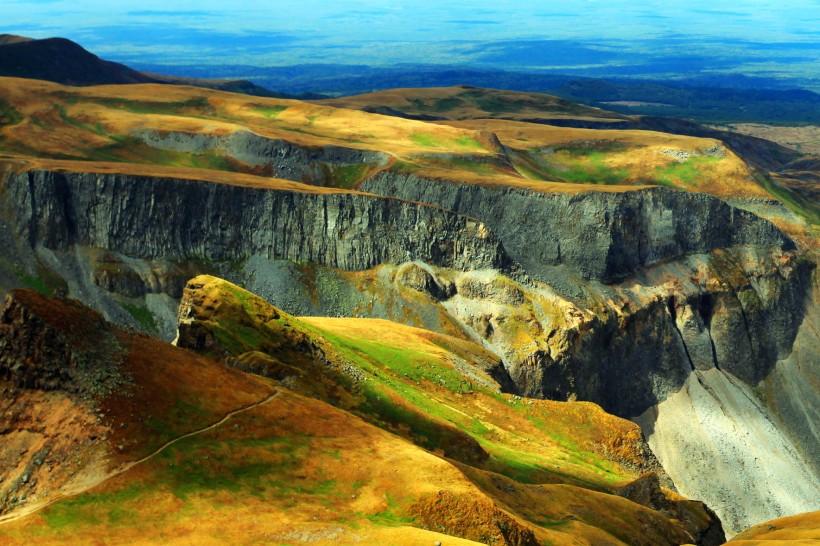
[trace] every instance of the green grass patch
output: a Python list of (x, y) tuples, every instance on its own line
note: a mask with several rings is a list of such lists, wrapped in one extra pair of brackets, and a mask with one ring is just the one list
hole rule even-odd
[(483, 145), (476, 139), (472, 137), (464, 135), (460, 137), (455, 141), (458, 146), (462, 147), (476, 150), (480, 150), (484, 149)]
[(289, 107), (285, 106), (278, 106), (266, 107), (258, 106), (253, 109), (263, 115), (266, 119), (276, 120), (279, 115)]
[(625, 168), (615, 169), (606, 164), (608, 153), (625, 150), (625, 146), (621, 143), (608, 141), (591, 141), (582, 146), (562, 146), (545, 150), (540, 148), (529, 150), (519, 150), (514, 152), (516, 170), (526, 178), (537, 180), (561, 181), (570, 183), (589, 184), (622, 185), (629, 182), (630, 172)]
[(154, 432), (158, 444), (189, 432), (195, 426), (191, 423), (199, 423), (204, 426), (213, 421), (215, 416), (198, 404), (194, 404), (182, 399), (176, 399), (172, 408), (159, 417), (150, 414), (146, 420), (146, 425)]
[(15, 125), (23, 121), (23, 117), (15, 107), (3, 99), (0, 99), (0, 127), (4, 126)]
[(122, 308), (128, 312), (140, 326), (140, 327), (147, 332), (157, 332), (158, 328), (155, 317), (151, 311), (145, 307), (125, 302), (120, 304)]
[(423, 147), (432, 148), (436, 148), (441, 146), (441, 142), (435, 135), (428, 133), (418, 132), (420, 133), (414, 133), (410, 135), (410, 139), (416, 144)]
[(691, 157), (682, 163), (675, 162), (665, 167), (658, 167), (655, 171), (655, 178), (656, 182), (662, 185), (666, 185), (676, 187), (682, 184), (689, 186), (697, 182), (702, 175), (701, 168), (705, 165), (721, 162), (721, 158), (709, 156), (703, 156), (701, 157)]
[(68, 290), (67, 284), (63, 278), (53, 271), (39, 263), (36, 264), (34, 274), (30, 274), (21, 265), (14, 263), (12, 267), (15, 275), (25, 287), (36, 291), (46, 296), (61, 296), (66, 294)]
[(232, 354), (239, 355), (252, 350), (259, 350), (263, 340), (262, 334), (257, 327), (241, 325), (232, 321), (229, 322), (224, 320), (217, 325), (212, 323), (211, 329), (218, 341), (226, 350)]
[(357, 163), (359, 164), (337, 165), (328, 165), (330, 184), (334, 187), (347, 189), (351, 189), (363, 179), (374, 166), (372, 163)]
[[(88, 527), (137, 526), (145, 523), (146, 516), (155, 524), (165, 520), (171, 514), (162, 513), (145, 515), (145, 505), (155, 492), (167, 490), (183, 501), (223, 491), (265, 499), (275, 503), (289, 502), (293, 496), (306, 495), (318, 497), (329, 502), (337, 502), (342, 493), (336, 481), (321, 476), (307, 477), (301, 472), (302, 464), (310, 455), (311, 438), (303, 435), (279, 437), (216, 440), (208, 434), (184, 439), (163, 451), (147, 464), (155, 468), (154, 476), (118, 489), (110, 489), (101, 493), (87, 493), (61, 500), (41, 512), (46, 525), (37, 530), (39, 535), (55, 535)], [(186, 508), (182, 507), (179, 515), (186, 516)]]
[(412, 525), (416, 523), (416, 518), (403, 515), (400, 510), (397, 504), (388, 491), (385, 495), (388, 505), (386, 509), (380, 512), (366, 515), (367, 519), (373, 523), (381, 526), (392, 527)]
[(802, 217), (814, 226), (820, 225), (820, 204), (793, 191), (774, 180), (767, 175), (755, 172), (754, 179), (768, 192), (784, 203), (786, 207), (796, 214)]
[(135, 525), (139, 522), (139, 507), (128, 508), (140, 497), (146, 492), (144, 484), (134, 483), (120, 489), (103, 493), (88, 493), (64, 499), (45, 509), (41, 513), (46, 525), (43, 531), (49, 532), (66, 530), (74, 533), (78, 527), (99, 525), (110, 526)]
[(250, 293), (235, 286), (229, 283), (224, 283), (224, 287), (228, 289), (233, 297), (241, 304), (244, 310), (250, 314), (254, 313), (254, 309), (251, 303), (256, 297)]

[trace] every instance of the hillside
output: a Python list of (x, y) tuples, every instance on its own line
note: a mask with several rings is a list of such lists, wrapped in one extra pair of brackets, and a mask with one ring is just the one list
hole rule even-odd
[(121, 64), (103, 60), (87, 51), (78, 44), (63, 38), (53, 38), (38, 40), (10, 36), (0, 44), (0, 74), (7, 76), (47, 80), (69, 85), (126, 84), (155, 82), (152, 78)]
[[(643, 131), (600, 131), (546, 126), (519, 122), (475, 120), (434, 124), (300, 102), (251, 98), (186, 88), (165, 89), (159, 96), (154, 86), (63, 88), (50, 84), (10, 79), (4, 81), (5, 121), (3, 150), (29, 157), (194, 167), (272, 176), (323, 186), (351, 188), (380, 171), (544, 192), (624, 191), (654, 185), (702, 191), (721, 197), (773, 197), (749, 167), (717, 140)], [(530, 95), (531, 109), (545, 108), (554, 98)], [(493, 103), (506, 104), (507, 96), (487, 92)], [(581, 118), (607, 113), (581, 108)], [(283, 149), (281, 159), (274, 159), (276, 149)]]
[[(700, 504), (640, 481), (623, 489), (644, 465), (653, 464), (634, 424), (606, 415), (593, 404), (528, 401), (498, 392), (498, 384), (464, 357), (495, 359), (480, 346), (387, 322), (316, 320), (302, 323), (243, 290), (217, 279), (200, 277), (189, 283), (180, 313), (188, 333), (214, 351), (255, 339), (228, 363), (242, 368), (252, 361), (265, 362), (275, 382), (235, 370), (197, 354), (104, 324), (97, 314), (73, 301), (48, 299), (31, 292), (15, 292), (2, 312), (4, 391), (10, 395), (4, 425), (13, 442), (4, 444), (0, 455), (21, 471), (8, 474), (0, 487), (16, 494), (6, 506), (21, 506), (11, 517), (0, 517), (0, 535), (6, 544), (62, 544), (68, 529), (108, 542), (253, 543), (262, 538), (284, 541), (330, 543), (383, 542), (410, 544), (438, 539), (449, 544), (487, 543), (512, 544), (568, 543), (719, 544), (723, 535), (713, 515)], [(62, 353), (77, 367), (90, 349), (91, 335), (116, 343), (115, 362), (103, 369), (119, 377), (116, 390), (102, 391), (83, 381), (82, 374), (45, 384), (36, 379), (62, 367)], [(30, 400), (48, 401), (39, 412), (59, 404), (65, 414), (97, 420), (90, 441), (65, 428), (39, 438), (19, 429), (19, 414)], [(58, 351), (32, 354), (24, 368), (8, 369), (8, 361), (42, 336), (58, 340)], [(54, 447), (66, 442), (70, 457), (60, 458)], [(333, 400), (337, 409), (315, 398)], [(654, 504), (650, 509), (628, 499)], [(303, 361), (292, 359), (294, 348)]]
[(740, 534), (732, 540), (731, 544), (739, 546), (749, 546), (757, 544), (764, 544), (772, 546), (806, 544), (816, 541), (820, 531), (820, 513), (814, 512), (796, 516), (781, 518), (758, 525)]
[[(577, 127), (611, 114), (544, 96), (462, 88), (394, 91), (389, 108), (415, 104), (417, 115), (401, 117), (302, 101), (252, 97), (199, 88), (153, 84), (75, 87), (6, 77), (0, 81), (0, 291), (26, 286), (45, 294), (76, 296), (107, 319), (169, 341), (176, 337), (179, 305), (188, 301), (178, 342), (245, 371), (267, 375), (291, 390), (334, 406), (348, 418), (449, 464), (505, 511), (537, 537), (563, 542), (561, 513), (531, 513), (531, 504), (549, 506), (542, 493), (579, 507), (571, 498), (596, 490), (606, 507), (584, 499), (567, 528), (594, 544), (599, 530), (625, 542), (607, 522), (620, 510), (609, 497), (650, 467), (629, 466), (606, 430), (639, 432), (622, 418), (636, 422), (663, 469), (682, 495), (703, 500), (720, 518), (728, 536), (776, 516), (818, 510), (818, 359), (817, 220), (810, 158), (788, 160), (763, 140), (723, 141), (720, 131), (704, 137), (638, 129)], [(625, 491), (659, 501), (655, 479), (648, 476)], [(427, 491), (390, 497), (406, 510)], [(460, 514), (460, 505), (445, 494), (438, 512)], [(218, 276), (260, 295), (262, 301), (230, 285), (197, 277)], [(562, 126), (525, 121), (563, 117)], [(464, 119), (406, 119), (431, 115)]]
[(551, 95), (486, 89), (468, 86), (454, 86), (456, 87), (417, 89), (397, 89), (320, 101), (333, 107), (353, 108), (371, 112), (407, 116), (415, 119), (438, 120), (456, 120), (490, 118), (558, 124), (563, 120), (570, 120), (580, 123), (587, 122), (591, 125), (597, 124), (626, 124), (630, 118), (615, 113), (570, 102)]

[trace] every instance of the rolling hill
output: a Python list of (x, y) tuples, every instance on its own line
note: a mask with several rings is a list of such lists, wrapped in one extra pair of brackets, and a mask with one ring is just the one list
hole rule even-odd
[[(6, 544), (60, 544), (68, 531), (105, 542), (254, 543), (262, 538), (282, 542), (415, 544), (436, 539), (452, 544), (616, 543), (677, 544), (687, 540), (709, 545), (723, 542), (719, 522), (701, 503), (687, 501), (644, 477), (631, 485), (641, 467), (654, 464), (634, 424), (606, 415), (593, 404), (528, 401), (500, 393), (497, 382), (470, 361), (477, 357), (497, 366), (497, 358), (470, 343), (384, 321), (295, 319), (239, 288), (212, 277), (200, 277), (189, 282), (181, 310), (181, 344), (193, 341), (208, 353), (232, 354), (226, 363), (240, 368), (262, 364), (269, 380), (230, 368), (210, 358), (105, 324), (99, 315), (75, 301), (47, 299), (33, 292), (15, 292), (2, 313), (3, 371), (7, 409), (4, 426), (11, 429), (0, 453), (12, 469), (0, 484), (7, 507), (22, 504), (22, 510), (0, 519), (0, 536)], [(64, 427), (33, 435), (20, 429), (20, 412), (32, 419), (59, 407), (63, 418), (96, 423), (82, 436)], [(88, 357), (102, 339), (111, 344), (107, 363)], [(29, 354), (27, 344), (54, 339), (51, 351)], [(8, 361), (25, 354), (26, 366), (9, 368)], [(107, 374), (107, 390), (94, 374)], [(51, 379), (61, 368), (67, 374)]]
[[(403, 90), (325, 103), (237, 95), (203, 88), (147, 84), (76, 87), (19, 78), (1, 78), (0, 94), (0, 291), (27, 286), (44, 294), (79, 298), (100, 315), (63, 301), (15, 291), (8, 316), (31, 322), (30, 345), (3, 345), (25, 352), (48, 344), (37, 342), (38, 328), (75, 343), (63, 324), (89, 325), (106, 342), (97, 353), (83, 333), (72, 365), (113, 358), (127, 373), (99, 378), (120, 396), (134, 386), (134, 402), (113, 421), (72, 405), (87, 398), (107, 403), (109, 394), (83, 391), (83, 375), (48, 374), (12, 382), (29, 368), (7, 363), (3, 373), (24, 446), (28, 424), (45, 419), (22, 410), (58, 390), (53, 406), (82, 422), (115, 428), (79, 438), (74, 468), (29, 483), (41, 444), (7, 455), (25, 499), (9, 488), (10, 507), (23, 516), (27, 503), (71, 490), (80, 468), (103, 468), (98, 477), (155, 454), (91, 489), (0, 527), (4, 541), (56, 543), (71, 529), (119, 540), (199, 540), (242, 523), (253, 538), (275, 541), (445, 541), (431, 531), (481, 543), (495, 537), (508, 543), (719, 543), (709, 510), (682, 497), (706, 500), (730, 536), (776, 516), (818, 510), (817, 373), (817, 217), (812, 195), (785, 182), (795, 176), (811, 187), (811, 158), (783, 164), (763, 140), (739, 147), (715, 133), (707, 137), (631, 128), (590, 128), (590, 123), (633, 123), (633, 119), (539, 95), (466, 88)], [(102, 318), (178, 344), (188, 352), (102, 322)], [(220, 398), (222, 387), (255, 395)], [(277, 397), (256, 408), (242, 409), (275, 393)], [(186, 401), (180, 412), (167, 406), (174, 398)], [(139, 374), (161, 374), (168, 361), (168, 381)], [(164, 441), (195, 433), (163, 449)], [(654, 463), (639, 434), (659, 457)], [(34, 352), (31, 362), (56, 356)], [(118, 441), (93, 448), (103, 436)], [(198, 384), (196, 366), (210, 380)], [(759, 160), (769, 149), (773, 164)]]

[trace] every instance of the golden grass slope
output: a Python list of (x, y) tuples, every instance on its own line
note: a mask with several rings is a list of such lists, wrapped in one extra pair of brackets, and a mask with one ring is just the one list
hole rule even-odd
[[(769, 195), (754, 182), (746, 165), (731, 153), (711, 156), (702, 152), (721, 146), (717, 141), (642, 131), (600, 131), (562, 128), (514, 121), (490, 120), (438, 123), (421, 122), (308, 102), (261, 98), (179, 86), (139, 85), (75, 88), (39, 81), (0, 77), (0, 137), (0, 152), (11, 158), (31, 158), (101, 162), (107, 170), (114, 163), (141, 165), (121, 169), (134, 173), (146, 165), (263, 175), (265, 170), (238, 162), (217, 149), (196, 153), (185, 153), (153, 148), (135, 136), (140, 130), (220, 135), (242, 130), (308, 147), (332, 145), (388, 153), (388, 165), (361, 172), (363, 178), (384, 167), (452, 181), (517, 187), (544, 192), (623, 191), (658, 184), (719, 195)], [(568, 115), (582, 117), (603, 111), (574, 105), (550, 96), (474, 89), (450, 88), (413, 91), (411, 100), (443, 100), (470, 94), (469, 104), (491, 101), (498, 107), (523, 108), (520, 118), (558, 108)], [(472, 107), (461, 113), (467, 119), (481, 116)], [(409, 90), (396, 90), (384, 96), (408, 96)], [(226, 179), (240, 181), (241, 177), (226, 173)], [(197, 171), (206, 181), (215, 178)], [(78, 162), (73, 168), (91, 168)]]
[[(541, 503), (526, 519), (537, 537), (546, 529), (558, 528), (560, 534), (600, 536), (611, 535), (621, 540), (665, 529), (666, 536), (680, 536), (681, 531), (655, 521), (654, 531), (640, 530), (634, 515), (622, 515), (610, 521), (610, 511), (627, 506), (611, 494), (638, 474), (634, 473), (649, 463), (638, 428), (628, 422), (608, 415), (593, 404), (526, 400), (498, 392), (498, 358), (472, 342), (382, 320), (291, 317), (238, 287), (214, 277), (200, 276), (189, 282), (181, 309), (186, 328), (180, 330), (180, 343), (193, 340), (207, 351), (232, 353), (227, 362), (244, 367), (250, 355), (265, 354), (276, 363), (286, 363), (293, 346), (306, 347), (304, 335), (309, 337), (315, 361), (301, 363), (306, 374), (284, 372), (281, 364), (271, 369), (282, 384), (323, 399), (453, 462), (506, 510), (518, 515), (527, 506), (502, 493), (532, 485), (534, 498), (563, 497), (562, 492), (573, 497), (578, 523), (565, 520), (566, 506), (555, 504), (553, 512)], [(454, 532), (471, 527), (455, 521), (439, 522), (436, 515), (446, 506), (468, 502), (462, 495), (436, 495), (407, 508), (418, 518)], [(467, 512), (482, 521), (496, 510), (482, 501)], [(325, 376), (345, 389), (347, 396), (328, 391)], [(686, 508), (700, 514), (701, 522), (711, 519), (694, 503)], [(650, 543), (664, 543), (657, 536)]]
[[(417, 133), (432, 131), (434, 137), (451, 149), (487, 152), (477, 140), (474, 132), (447, 127), (436, 127), (426, 123), (370, 114), (353, 110), (340, 109), (303, 101), (254, 97), (191, 87), (153, 84), (75, 88), (42, 81), (0, 77), (0, 97), (17, 110), (24, 119), (20, 124), (5, 127), (2, 132), (7, 141), (47, 154), (80, 155), (112, 143), (112, 136), (127, 136), (134, 128), (154, 128), (164, 131), (198, 132), (222, 134), (244, 128), (266, 137), (281, 138), (304, 146), (341, 145), (362, 149), (377, 149), (397, 154), (425, 150), (424, 144), (418, 142)], [(49, 129), (55, 125), (62, 126), (62, 134), (53, 134)]]
[[(640, 444), (636, 425), (605, 414), (595, 405), (519, 400), (476, 384), (466, 391), (453, 363), (468, 354), (489, 359), (487, 352), (462, 341), (386, 323), (317, 320), (305, 327), (326, 350), (334, 365), (333, 347), (359, 370), (360, 390), (350, 385), (352, 406), (347, 410), (298, 393), (268, 379), (231, 369), (205, 356), (111, 327), (125, 349), (123, 364), (132, 380), (128, 386), (97, 401), (108, 434), (93, 447), (104, 459), (100, 479), (87, 490), (53, 491), (41, 499), (52, 502), (0, 520), (0, 542), (7, 545), (99, 544), (416, 544), (440, 541), (444, 544), (679, 544), (691, 538), (671, 517), (610, 494), (636, 474), (614, 460), (641, 459), (630, 447)], [(257, 328), (303, 328), (300, 320), (284, 315), (238, 288), (213, 278), (198, 278), (206, 292), (200, 303), (212, 310), (211, 318), (233, 317)], [(420, 448), (417, 425), (427, 419), (470, 430), (490, 456), (471, 465), (446, 455), (448, 447)], [(31, 291), (15, 293), (32, 313), (46, 314), (51, 324), (69, 329), (85, 322), (83, 312), (96, 324), (96, 314), (73, 301), (48, 299)], [(411, 388), (429, 399), (424, 407), (406, 405)], [(74, 326), (63, 320), (68, 309)], [(389, 408), (404, 408), (397, 413), (383, 413)], [(214, 299), (220, 291), (228, 300)], [(79, 409), (87, 402), (74, 400)]]
[(626, 116), (592, 107), (583, 106), (551, 95), (513, 91), (478, 88), (469, 86), (454, 86), (439, 88), (395, 89), (320, 101), (325, 104), (337, 107), (360, 109), (386, 106), (413, 116), (430, 116), (453, 120), (492, 118), (516, 120), (539, 119), (569, 119), (599, 121), (616, 121), (628, 119)]
[(812, 512), (794, 516), (781, 518), (757, 525), (735, 536), (728, 544), (740, 546), (780, 546), (815, 545), (820, 543), (820, 512)]

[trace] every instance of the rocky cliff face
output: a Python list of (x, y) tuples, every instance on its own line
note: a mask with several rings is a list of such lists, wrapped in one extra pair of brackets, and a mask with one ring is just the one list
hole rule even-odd
[(200, 153), (214, 151), (248, 166), (262, 168), (272, 176), (280, 178), (322, 186), (332, 185), (334, 170), (362, 166), (382, 166), (386, 164), (388, 156), (384, 153), (337, 146), (303, 147), (283, 140), (266, 138), (249, 131), (237, 131), (224, 135), (148, 130), (134, 132), (135, 136), (153, 148), (191, 153)]
[(505, 268), (512, 265), (498, 240), (478, 221), (432, 207), (391, 199), (348, 193), (303, 193), (258, 189), (185, 180), (115, 175), (33, 171), (10, 175), (3, 193), (5, 204), (14, 211), (13, 226), (30, 245), (64, 250), (75, 244), (120, 252), (141, 259), (241, 261), (255, 255), (298, 262), (313, 262), (347, 270), (362, 270), (381, 264), (417, 259), (450, 268)]
[(747, 248), (690, 256), (684, 260), (647, 269), (628, 284), (608, 286), (589, 282), (578, 299), (566, 299), (544, 283), (522, 284), (501, 275), (485, 272), (448, 273), (396, 276), (398, 282), (424, 293), (439, 304), (473, 336), (502, 357), (520, 394), (540, 398), (593, 400), (609, 412), (623, 416), (637, 416), (680, 389), (694, 370), (720, 369), (753, 386), (770, 375), (779, 359), (789, 356), (806, 308), (813, 264), (789, 252)]
[(504, 187), (488, 187), (423, 178), (415, 175), (384, 171), (364, 182), (361, 189), (372, 193), (427, 203), (482, 219), (499, 236), (509, 254), (533, 276), (548, 278), (550, 266), (567, 265), (587, 278), (610, 283), (621, 280), (643, 267), (657, 262), (677, 259), (687, 254), (740, 245), (771, 246), (788, 249), (795, 245), (769, 222), (749, 212), (734, 208), (711, 196), (670, 190), (662, 188), (615, 193), (593, 192), (579, 194), (559, 193), (547, 194)]

